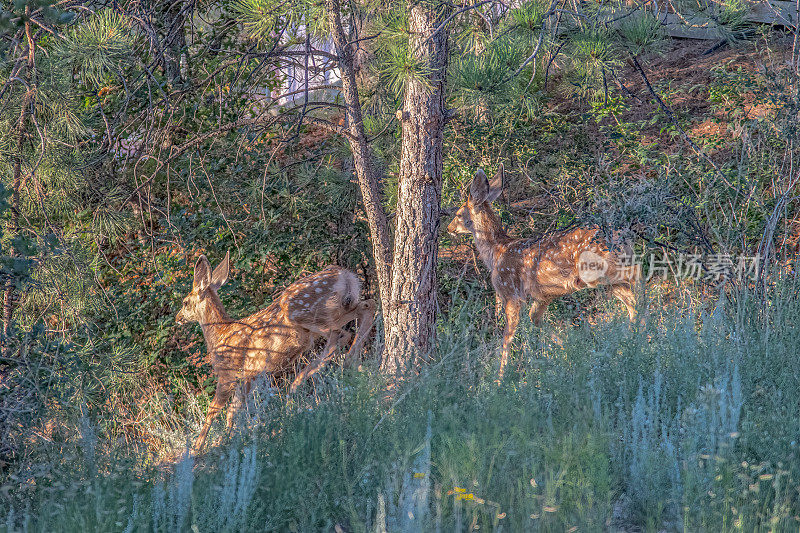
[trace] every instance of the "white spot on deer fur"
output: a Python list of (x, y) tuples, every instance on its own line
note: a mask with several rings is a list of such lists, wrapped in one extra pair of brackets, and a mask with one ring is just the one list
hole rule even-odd
[(315, 288), (315, 293), (321, 293), (322, 291), (322, 289), (320, 288)]

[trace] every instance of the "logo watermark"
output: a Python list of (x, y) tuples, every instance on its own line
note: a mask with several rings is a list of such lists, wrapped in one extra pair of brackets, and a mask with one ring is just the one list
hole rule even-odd
[(595, 283), (599, 279), (604, 277), (608, 270), (609, 265), (607, 260), (602, 256), (588, 250), (584, 250), (580, 255), (578, 261), (578, 272), (581, 280), (588, 285)]
[(760, 256), (721, 254), (678, 253), (669, 254), (665, 251), (642, 254), (616, 255), (612, 266), (608, 258), (587, 250), (580, 254), (578, 261), (578, 271), (580, 279), (585, 283), (590, 285), (602, 278), (629, 279), (634, 276), (635, 271), (643, 272), (645, 282), (655, 278), (691, 279), (695, 281), (720, 282), (727, 280), (744, 281), (757, 281), (760, 271)]
[[(732, 279), (738, 281), (756, 280), (760, 272), (760, 255), (755, 256), (724, 254), (679, 253), (670, 255), (662, 251), (660, 255), (655, 253), (646, 254), (638, 260), (646, 264), (648, 268), (644, 269), (646, 282), (655, 277), (667, 278), (671, 275), (678, 279), (689, 279), (697, 281), (704, 281), (719, 282)], [(632, 260), (636, 261), (635, 253)]]

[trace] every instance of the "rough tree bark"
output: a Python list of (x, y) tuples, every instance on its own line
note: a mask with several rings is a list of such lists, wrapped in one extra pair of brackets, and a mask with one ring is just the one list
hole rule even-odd
[(443, 3), (408, 1), (409, 49), (419, 62), (427, 66), (426, 72), (413, 74), (407, 81), (402, 110), (397, 112), (402, 124), (402, 144), (391, 285), (391, 304), (384, 312), (386, 342), (380, 370), (389, 375), (402, 374), (415, 366), (415, 362), (426, 357), (435, 344), (436, 334), (437, 289), (436, 266), (438, 251), (438, 234), (441, 202), (443, 133), (445, 124), (445, 85), (448, 50), (448, 33), (437, 30), (452, 9)]
[[(33, 38), (30, 20), (30, 6), (25, 6), (26, 21), (24, 26), (27, 46), (25, 73), (23, 77), (26, 87), (22, 102), (20, 113), (15, 130), (16, 142), (16, 152), (13, 157), (12, 170), (12, 182), (11, 213), (8, 225), (9, 233), (13, 236), (19, 235), (20, 190), (22, 186), (22, 154), (27, 133), (27, 125), (31, 104), (35, 91), (35, 80), (34, 76), (35, 62), (35, 42)], [(10, 280), (8, 285), (6, 285), (3, 297), (2, 319), (3, 335), (7, 337), (11, 334), (16, 298), (13, 280)], [(10, 343), (3, 343), (2, 355), (6, 358), (10, 357)], [(17, 256), (19, 251), (15, 249), (12, 241), (10, 252), (11, 257)]]
[(187, 7), (182, 0), (163, 0), (162, 9), (162, 18), (164, 25), (163, 51), (164, 55), (164, 73), (173, 89), (180, 86), (184, 82), (181, 70), (181, 58), (186, 46), (185, 26), (187, 15), (186, 11)]
[[(484, 40), (484, 36), (487, 29), (486, 21), (478, 12), (473, 12), (474, 25), (473, 28), (474, 47), (473, 51), (475, 56), (479, 58), (483, 56), (486, 52), (486, 45)], [(488, 123), (490, 118), (488, 101), (485, 95), (479, 95), (476, 107), (476, 115), (478, 122), (483, 124)]]
[(348, 42), (341, 21), (341, 9), (339, 0), (327, 0), (328, 23), (336, 50), (342, 83), (342, 95), (345, 102), (350, 136), (348, 138), (353, 155), (355, 168), (367, 216), (378, 282), (381, 305), (384, 311), (389, 308), (391, 263), (392, 253), (388, 220), (381, 204), (379, 187), (374, 169), (371, 149), (365, 134), (361, 107), (355, 75), (354, 60), (354, 46)]

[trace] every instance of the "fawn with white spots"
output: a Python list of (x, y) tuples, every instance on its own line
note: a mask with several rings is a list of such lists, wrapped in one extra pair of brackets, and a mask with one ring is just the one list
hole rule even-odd
[(491, 273), (491, 281), (499, 304), (504, 305), (506, 321), (502, 347), (499, 378), (503, 376), (511, 345), (519, 320), (521, 305), (529, 299), (534, 300), (529, 312), (532, 321), (538, 325), (548, 305), (555, 299), (582, 289), (609, 286), (613, 295), (625, 305), (631, 321), (636, 317), (634, 289), (641, 276), (639, 265), (624, 264), (624, 259), (632, 257), (632, 248), (624, 243), (613, 251), (598, 238), (598, 228), (577, 228), (548, 235), (539, 239), (515, 239), (507, 234), (490, 203), (502, 193), (504, 170), (502, 164), (491, 183), (481, 168), (475, 174), (465, 203), (461, 205), (447, 229), (450, 234), (472, 234), (481, 258)]
[(325, 337), (327, 341), (322, 351), (296, 377), (291, 387), (292, 393), (306, 379), (318, 371), (333, 355), (337, 347), (346, 345), (352, 335), (342, 327), (354, 320), (358, 320), (358, 332), (345, 358), (348, 364), (358, 355), (373, 324), (376, 306), (373, 300), (360, 300), (360, 281), (353, 272), (333, 265), (294, 282), (268, 307), (245, 318), (236, 320), (229, 317), (218, 296), (218, 290), (227, 281), (229, 273), (229, 252), (213, 272), (206, 257), (202, 254), (195, 265), (192, 291), (185, 298), (176, 319), (177, 324), (200, 322), (214, 374), (217, 378), (217, 387), (202, 429), (194, 445), (195, 453), (202, 449), (212, 422), (233, 396), (233, 402), (227, 414), (227, 428), (231, 428), (236, 413), (241, 406), (254, 378), (263, 373), (282, 372), (291, 367), (301, 354), (311, 349), (317, 338)]

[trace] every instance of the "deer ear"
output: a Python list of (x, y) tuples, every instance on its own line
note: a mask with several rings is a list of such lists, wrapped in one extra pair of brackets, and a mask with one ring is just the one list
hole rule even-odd
[(214, 290), (218, 290), (228, 279), (230, 266), (230, 260), (229, 251), (227, 251), (225, 257), (219, 265), (215, 268), (211, 277), (211, 286)]
[(486, 201), (491, 202), (495, 200), (499, 197), (502, 192), (504, 184), (504, 167), (501, 163), (497, 172), (489, 184), (489, 189)]
[(209, 262), (205, 255), (201, 255), (198, 259), (195, 266), (194, 275), (193, 288), (203, 291), (211, 284), (211, 267)]
[(486, 201), (489, 191), (489, 185), (487, 177), (485, 173), (482, 169), (478, 169), (470, 186), (470, 197), (475, 204), (480, 204)]

